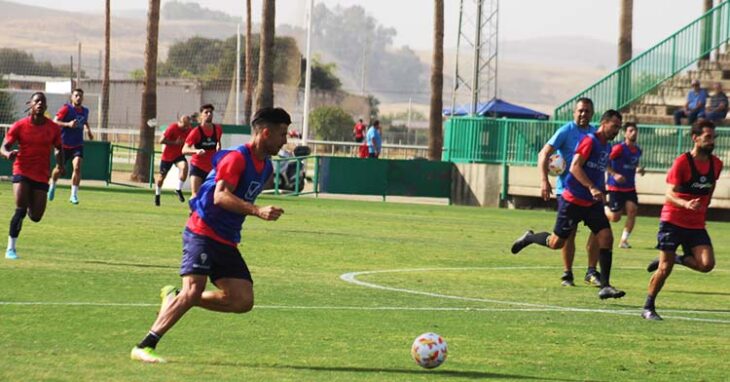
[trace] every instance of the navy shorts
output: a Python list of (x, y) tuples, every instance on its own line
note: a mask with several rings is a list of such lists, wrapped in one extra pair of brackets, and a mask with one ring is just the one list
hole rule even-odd
[(590, 206), (584, 207), (569, 202), (560, 197), (558, 203), (557, 217), (553, 231), (556, 236), (565, 239), (569, 237), (571, 233), (577, 226), (579, 222), (583, 221), (586, 226), (595, 234), (606, 228), (610, 228), (610, 223), (605, 215), (602, 203), (595, 203)]
[(706, 229), (691, 229), (680, 227), (664, 221), (660, 221), (659, 228), (657, 235), (657, 244), (656, 248), (664, 252), (675, 253), (677, 248), (681, 245), (687, 249), (691, 249), (697, 246), (704, 245), (712, 246), (711, 240)]
[(180, 162), (187, 162), (187, 161), (184, 155), (182, 155), (170, 161), (167, 161), (161, 160), (159, 169), (160, 173), (162, 176), (166, 176), (169, 171), (172, 167), (174, 165), (175, 165)]
[(180, 276), (191, 275), (208, 275), (214, 284), (216, 280), (223, 278), (232, 278), (249, 280), (253, 283), (252, 277), (248, 268), (242, 256), (236, 247), (224, 244), (204, 236), (195, 234), (186, 228), (183, 233), (183, 251), (180, 272)]
[(627, 201), (631, 201), (638, 206), (638, 197), (636, 191), (608, 191), (608, 202), (607, 204), (611, 212), (618, 212), (623, 210)]
[(191, 176), (196, 176), (201, 178), (204, 179), (206, 178), (209, 172), (203, 170), (191, 164), (189, 174)]
[(79, 147), (69, 148), (63, 148), (64, 154), (64, 161), (67, 162), (72, 159), (76, 157), (84, 158), (83, 157), (83, 146), (77, 146)]
[(30, 185), (32, 190), (39, 190), (47, 192), (49, 188), (49, 184), (46, 182), (38, 182), (31, 179), (22, 175), (12, 175), (12, 183), (17, 183), (24, 182)]

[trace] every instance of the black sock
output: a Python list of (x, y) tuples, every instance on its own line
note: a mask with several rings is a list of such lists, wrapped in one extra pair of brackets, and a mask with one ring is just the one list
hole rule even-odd
[(9, 236), (17, 239), (22, 228), (22, 223), (27, 213), (27, 208), (16, 208), (13, 216), (10, 223)]
[(548, 246), (547, 242), (549, 237), (551, 234), (547, 232), (540, 232), (538, 233), (528, 234), (525, 239), (528, 242), (536, 244), (543, 246)]
[(647, 295), (647, 297), (644, 305), (644, 309), (649, 310), (655, 310), (655, 296)]
[(612, 249), (600, 249), (599, 252), (600, 276), (601, 287), (605, 287), (610, 285), (610, 275), (612, 264)]
[(149, 331), (149, 332), (146, 336), (137, 346), (139, 348), (143, 348), (150, 347), (154, 349), (161, 338), (161, 336), (156, 333), (152, 331)]
[(597, 271), (596, 267), (589, 267), (591, 266), (587, 267), (586, 275), (587, 274), (593, 274), (597, 273)]

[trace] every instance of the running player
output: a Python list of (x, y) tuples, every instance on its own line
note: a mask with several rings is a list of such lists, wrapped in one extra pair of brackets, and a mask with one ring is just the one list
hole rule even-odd
[[(541, 193), (544, 200), (548, 201), (552, 193), (552, 188), (548, 175), (548, 165), (550, 156), (556, 151), (564, 158), (566, 166), (569, 170), (577, 144), (587, 135), (596, 131), (595, 127), (590, 124), (594, 114), (594, 107), (591, 98), (581, 98), (576, 101), (574, 112), (574, 120), (560, 127), (542, 149), (538, 155), (538, 167), (541, 172)], [(576, 231), (572, 231), (561, 251), (564, 269), (561, 279), (561, 286), (574, 286), (574, 276), (572, 270), (575, 253), (575, 237)], [(600, 286), (600, 276), (596, 269), (598, 261), (598, 248), (592, 233), (588, 238), (586, 249), (588, 253), (588, 265), (584, 279), (586, 283), (596, 286)], [(556, 197), (560, 205), (564, 188), (569, 171), (565, 170), (556, 180)]]
[(161, 157), (160, 167), (160, 171), (157, 179), (155, 191), (155, 205), (159, 207), (160, 203), (161, 188), (170, 169), (175, 165), (178, 169), (179, 179), (177, 187), (175, 191), (180, 202), (185, 202), (182, 192), (182, 188), (188, 176), (188, 164), (186, 158), (182, 153), (182, 149), (184, 142), (191, 130), (190, 116), (184, 115), (179, 118), (178, 122), (170, 124), (163, 134), (159, 142), (164, 146)]
[(526, 232), (512, 244), (511, 253), (516, 254), (524, 248), (532, 243), (555, 249), (562, 248), (580, 221), (587, 225), (595, 236), (599, 247), (600, 283), (599, 299), (620, 298), (626, 294), (610, 285), (610, 275), (612, 264), (612, 252), (613, 238), (610, 224), (603, 210), (605, 177), (605, 173), (611, 149), (609, 141), (617, 135), (621, 126), (621, 114), (614, 110), (609, 110), (602, 115), (599, 128), (595, 134), (591, 133), (580, 142), (575, 152), (563, 193), (563, 198), (559, 200), (558, 213), (553, 233), (543, 232), (535, 233), (530, 230)]
[[(692, 150), (677, 157), (667, 175), (666, 181), (668, 185), (665, 203), (662, 209), (657, 237), (660, 254), (646, 269), (654, 273), (649, 281), (648, 294), (643, 308), (642, 317), (649, 320), (662, 320), (656, 312), (655, 300), (676, 263), (697, 271), (705, 273), (710, 272), (715, 266), (714, 250), (709, 236), (705, 228), (707, 210), (723, 165), (719, 158), (712, 154), (716, 136), (714, 122), (700, 119), (691, 129), (691, 135), (694, 145)], [(682, 256), (676, 256), (676, 250), (681, 244), (689, 253)]]
[[(46, 206), (51, 152), (56, 148), (56, 169), (60, 174), (64, 174), (64, 152), (61, 141), (61, 132), (59, 126), (44, 116), (47, 106), (46, 94), (37, 91), (30, 97), (30, 116), (26, 117), (15, 122), (10, 128), (0, 148), (0, 155), (9, 160), (13, 161), (13, 191), (15, 198), (16, 209), (10, 223), (9, 238), (5, 255), (6, 259), (18, 259), (16, 248), (16, 242), (21, 230), (23, 220), (27, 214), (33, 222), (38, 222), (42, 219)], [(13, 149), (14, 143), (18, 143), (18, 149)]]
[[(84, 92), (82, 89), (78, 88), (72, 91), (69, 103), (64, 104), (58, 111), (53, 121), (62, 128), (61, 133), (65, 160), (72, 160), (73, 167), (71, 193), (69, 201), (73, 204), (79, 204), (78, 193), (81, 177), (81, 171), (83, 160), (84, 129), (87, 131), (89, 140), (93, 140), (93, 134), (88, 123), (89, 109), (83, 106)], [(57, 166), (52, 173), (52, 178), (50, 187), (48, 193), (48, 200), (52, 201), (55, 196), (56, 184), (58, 179), (62, 174)]]
[(221, 149), (221, 143), (222, 127), (212, 123), (214, 108), (212, 104), (206, 104), (201, 106), (200, 111), (200, 125), (191, 131), (188, 135), (182, 150), (182, 154), (193, 154), (190, 163), (191, 198), (195, 197), (201, 185), (213, 167), (211, 160), (213, 154)]
[(639, 166), (642, 149), (637, 145), (638, 131), (636, 123), (630, 122), (624, 125), (624, 142), (615, 144), (611, 150), (607, 181), (608, 203), (606, 207), (606, 214), (611, 222), (618, 222), (624, 212), (627, 216), (625, 224), (619, 245), (620, 248), (631, 248), (628, 240), (634, 227), (638, 208), (638, 199), (635, 184), (636, 172), (644, 176), (644, 168)]
[[(277, 220), (285, 211), (275, 206), (258, 207), (254, 202), (273, 172), (270, 156), (276, 155), (287, 140), (287, 129), (291, 122), (289, 114), (281, 108), (263, 108), (256, 112), (252, 121), (254, 136), (250, 143), (217, 153), (213, 160), (214, 168), (201, 187), (198, 196), (190, 201), (193, 212), (188, 220), (183, 236), (183, 255), (180, 273), (182, 277), (182, 290), (178, 292), (174, 286), (163, 287), (161, 294), (163, 301), (158, 317), (147, 335), (131, 352), (131, 359), (153, 363), (166, 362), (155, 351), (158, 341), (193, 306), (219, 312), (244, 313), (252, 310), (254, 298), (252, 277), (246, 264), (237, 248), (246, 216), (251, 215), (270, 221)], [(208, 277), (219, 290), (215, 291), (205, 291)]]

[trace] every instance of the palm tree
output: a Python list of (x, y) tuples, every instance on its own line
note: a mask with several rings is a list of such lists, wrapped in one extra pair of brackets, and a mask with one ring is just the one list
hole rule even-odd
[[(110, 32), (111, 34), (110, 25), (110, 0), (105, 0), (105, 39), (104, 60), (103, 69), (102, 92), (101, 117), (100, 128), (104, 129), (108, 129), (109, 113), (109, 107), (110, 65)], [(101, 136), (101, 141), (108, 141), (108, 135), (104, 132)]]
[(259, 67), (258, 74), (259, 75), (256, 92), (257, 94), (256, 107), (258, 108), (274, 106), (273, 81), (273, 61), (275, 29), (275, 0), (263, 0), (262, 21), (260, 39)]
[(147, 41), (145, 51), (145, 73), (141, 106), (140, 138), (135, 165), (131, 177), (132, 181), (145, 182), (149, 182), (151, 160), (154, 150), (154, 136), (156, 124), (156, 111), (157, 102), (156, 83), (159, 27), (160, 5), (161, 0), (149, 0), (149, 4), (147, 28)]
[(436, 161), (441, 160), (443, 142), (442, 125), (442, 113), (443, 101), (442, 97), (443, 85), (443, 50), (444, 28), (444, 0), (434, 0), (434, 39), (432, 63), (431, 76), (431, 96), (430, 105), (429, 128), (428, 154), (429, 160)]
[(619, 66), (628, 61), (632, 58), (632, 38), (633, 16), (633, 0), (621, 0), (620, 21), (620, 28), (618, 46), (618, 64)]
[(253, 73), (252, 42), (252, 31), (251, 0), (246, 0), (246, 26), (245, 49), (245, 83), (244, 87), (246, 92), (244, 100), (244, 124), (250, 124), (252, 112), (253, 90)]

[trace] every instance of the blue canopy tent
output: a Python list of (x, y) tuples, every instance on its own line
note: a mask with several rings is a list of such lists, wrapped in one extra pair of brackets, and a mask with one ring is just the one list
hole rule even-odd
[[(477, 115), (485, 117), (502, 118), (535, 119), (542, 120), (546, 120), (550, 117), (548, 115), (522, 106), (512, 104), (497, 98), (485, 103), (479, 103), (477, 106)], [(464, 116), (469, 114), (470, 109), (470, 105), (460, 105), (456, 107), (452, 115), (452, 108), (444, 108), (442, 112), (443, 116)]]

